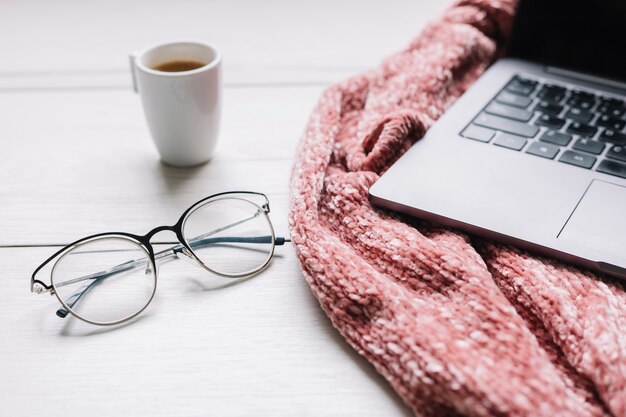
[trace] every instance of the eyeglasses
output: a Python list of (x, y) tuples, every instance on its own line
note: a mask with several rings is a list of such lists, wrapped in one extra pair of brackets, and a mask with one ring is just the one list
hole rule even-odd
[[(260, 193), (238, 191), (216, 194), (200, 200), (185, 211), (174, 226), (159, 226), (142, 236), (126, 233), (103, 233), (85, 237), (66, 246), (50, 257), (35, 270), (31, 279), (31, 292), (55, 294), (62, 306), (57, 311), (57, 316), (64, 318), (70, 313), (81, 320), (98, 325), (115, 325), (129, 320), (142, 313), (154, 297), (157, 281), (157, 262), (183, 257), (189, 258), (206, 270), (220, 276), (230, 278), (244, 278), (253, 276), (267, 267), (273, 255), (276, 245), (282, 245), (291, 240), (281, 237), (276, 237), (268, 214), (270, 210), (268, 197)], [(150, 239), (160, 231), (173, 231), (180, 243), (163, 251), (155, 252)], [(36, 277), (46, 267), (50, 267), (50, 285)]]

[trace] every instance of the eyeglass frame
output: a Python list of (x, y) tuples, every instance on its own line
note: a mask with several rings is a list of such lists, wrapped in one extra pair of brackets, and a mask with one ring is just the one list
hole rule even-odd
[[(106, 232), (90, 235), (77, 240), (61, 248), (36, 268), (31, 277), (30, 284), (31, 293), (55, 295), (62, 306), (57, 312), (57, 316), (64, 318), (69, 314), (83, 321), (96, 325), (117, 325), (133, 319), (143, 312), (150, 304), (156, 293), (158, 279), (157, 256), (171, 251), (173, 255), (183, 254), (192, 258), (204, 269), (211, 273), (221, 277), (235, 279), (252, 277), (266, 269), (273, 257), (275, 246), (281, 246), (292, 240), (282, 237), (276, 237), (272, 222), (268, 215), (270, 211), (269, 199), (265, 194), (251, 191), (228, 191), (211, 195), (196, 202), (186, 209), (175, 224), (171, 226), (157, 226), (144, 235), (138, 235), (126, 232)], [(128, 317), (109, 323), (102, 323), (89, 320), (75, 313), (72, 308), (63, 301), (55, 289), (52, 277), (54, 269), (63, 256), (78, 246), (91, 240), (95, 240), (107, 236), (120, 236), (136, 242), (147, 254), (154, 272), (154, 288), (149, 299), (141, 309)], [(183, 235), (183, 231), (187, 218), (197, 209), (219, 197), (227, 197), (235, 195), (244, 195), (262, 197), (265, 201), (260, 205), (254, 201), (248, 199), (240, 198), (256, 206), (265, 217), (268, 223), (271, 234), (272, 248), (265, 262), (252, 270), (237, 274), (227, 274), (216, 271), (208, 267), (195, 253)], [(152, 237), (163, 231), (172, 231), (178, 239), (178, 245), (171, 247), (159, 252), (155, 252), (153, 245), (150, 241)], [(52, 267), (49, 285), (36, 278), (37, 274), (52, 261), (59, 257)]]

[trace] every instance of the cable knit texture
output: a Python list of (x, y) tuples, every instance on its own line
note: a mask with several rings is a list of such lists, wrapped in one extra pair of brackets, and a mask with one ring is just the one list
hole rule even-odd
[(292, 237), (304, 274), (323, 309), (350, 345), (377, 368), (417, 416), (626, 416), (626, 294), (621, 283), (507, 246), (474, 238), (457, 232), (374, 208), (368, 201), (368, 189), (401, 154), (406, 151), (500, 54), (510, 29), (515, 6), (514, 0), (459, 1), (436, 22), (428, 26), (407, 48), (385, 60), (377, 69), (328, 88), (313, 111), (298, 151), (292, 177), (290, 223)]

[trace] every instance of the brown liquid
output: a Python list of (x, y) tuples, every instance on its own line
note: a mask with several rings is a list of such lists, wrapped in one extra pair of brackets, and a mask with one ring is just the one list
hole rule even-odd
[(155, 70), (165, 72), (178, 72), (189, 71), (197, 69), (202, 67), (206, 65), (205, 63), (197, 61), (185, 60), (179, 60), (175, 61), (171, 61), (161, 64), (152, 68)]

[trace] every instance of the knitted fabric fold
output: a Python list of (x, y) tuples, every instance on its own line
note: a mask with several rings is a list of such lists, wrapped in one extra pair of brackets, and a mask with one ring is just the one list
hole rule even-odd
[(503, 51), (516, 5), (513, 0), (468, 0), (455, 3), (439, 20), (428, 26), (407, 48), (385, 60), (377, 69), (328, 88), (312, 113), (301, 142), (292, 172), (290, 223), (292, 238), (305, 276), (325, 313), (351, 346), (377, 368), (417, 416), (626, 416), (626, 293), (621, 283), (507, 246), (470, 237), (465, 234), (375, 208), (368, 202), (368, 189), (391, 164), (416, 141)]

